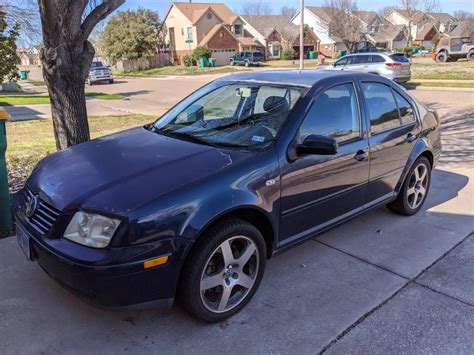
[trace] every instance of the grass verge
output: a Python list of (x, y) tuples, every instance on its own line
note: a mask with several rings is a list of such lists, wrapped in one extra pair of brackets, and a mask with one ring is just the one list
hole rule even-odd
[(425, 87), (456, 88), (474, 88), (474, 83), (466, 82), (468, 83), (458, 82), (434, 82), (436, 81), (430, 82), (418, 82), (415, 80), (410, 82), (409, 81), (408, 86), (412, 86), (416, 87), (419, 86)]
[[(56, 150), (52, 121), (51, 119), (36, 120), (17, 122), (7, 122), (7, 137), (8, 145), (6, 155), (10, 185), (13, 191), (17, 189), (14, 188), (20, 186), (32, 170), (38, 161)], [(125, 116), (113, 116), (89, 117), (89, 124), (92, 138), (96, 138), (130, 128), (141, 126), (154, 121), (155, 117), (142, 115), (129, 115)]]
[(43, 81), (28, 81), (28, 83), (32, 84), (34, 86), (46, 86), (46, 83)]
[(474, 61), (460, 60), (456, 62), (440, 63), (433, 62), (435, 61), (418, 63), (416, 62), (412, 63), (411, 72), (412, 70), (412, 79), (417, 80), (415, 79), (450, 80), (474, 80)]
[[(49, 96), (45, 95), (33, 95), (29, 94), (23, 95), (16, 95), (0, 95), (0, 106), (7, 106), (30, 105), (49, 104), (50, 100)], [(112, 94), (108, 94), (97, 92), (89, 92), (91, 93), (86, 93), (86, 97), (92, 97), (103, 100), (120, 100), (124, 98), (122, 95)]]
[(192, 68), (180, 66), (168, 66), (166, 67), (149, 69), (137, 71), (133, 71), (117, 73), (114, 73), (115, 76), (120, 77), (128, 76), (137, 77), (161, 76), (174, 75), (198, 75), (221, 74), (225, 74), (246, 71), (246, 69), (242, 69), (226, 67), (214, 68), (206, 68), (200, 69), (196, 67)]

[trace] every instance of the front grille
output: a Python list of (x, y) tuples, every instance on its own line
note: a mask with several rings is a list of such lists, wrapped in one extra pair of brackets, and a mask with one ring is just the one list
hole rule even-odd
[[(35, 210), (31, 217), (26, 217), (26, 219), (33, 228), (39, 233), (44, 235), (49, 233), (54, 225), (60, 213), (60, 211), (38, 198), (38, 202)], [(24, 204), (23, 208), (26, 216), (26, 211), (27, 207), (30, 202), (35, 196), (31, 190), (26, 186), (24, 196)]]

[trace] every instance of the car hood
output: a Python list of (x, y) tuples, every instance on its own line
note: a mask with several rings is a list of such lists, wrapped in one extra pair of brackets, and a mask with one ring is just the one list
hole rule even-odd
[(126, 215), (130, 211), (141, 205), (197, 180), (205, 178), (229, 167), (238, 160), (248, 156), (249, 152), (223, 149), (193, 143), (168, 137), (149, 131), (144, 128), (137, 128), (84, 143), (51, 155), (38, 164), (27, 183), (30, 189), (51, 205), (63, 211), (80, 207)]

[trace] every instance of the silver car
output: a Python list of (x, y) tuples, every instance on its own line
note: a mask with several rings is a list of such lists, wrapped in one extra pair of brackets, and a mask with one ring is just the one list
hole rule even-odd
[(341, 58), (331, 65), (329, 65), (323, 69), (341, 71), (345, 70), (376, 74), (398, 82), (404, 83), (411, 79), (411, 64), (405, 53), (393, 52), (376, 52), (372, 53), (365, 53), (349, 54)]

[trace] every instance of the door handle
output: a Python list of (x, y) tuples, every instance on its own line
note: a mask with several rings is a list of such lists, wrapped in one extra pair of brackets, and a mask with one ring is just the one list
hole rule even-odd
[(354, 158), (356, 160), (360, 162), (364, 161), (369, 155), (366, 151), (359, 150), (356, 154)]
[(407, 138), (406, 136), (406, 141), (404, 142), (409, 143), (411, 143), (415, 141), (417, 137), (415, 137), (417, 136), (411, 133), (408, 133)]

